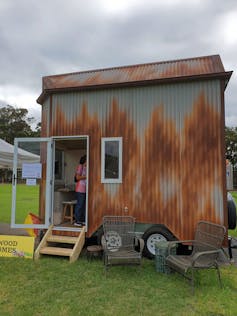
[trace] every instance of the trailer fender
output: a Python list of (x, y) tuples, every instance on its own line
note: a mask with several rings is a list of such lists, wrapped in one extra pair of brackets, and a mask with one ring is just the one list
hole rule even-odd
[(145, 231), (142, 237), (145, 243), (143, 253), (144, 256), (152, 260), (155, 256), (155, 244), (160, 241), (169, 241), (176, 240), (175, 236), (164, 226), (162, 225), (154, 225)]
[(232, 230), (236, 228), (236, 206), (233, 200), (229, 200), (227, 201), (228, 215), (228, 229), (231, 229)]

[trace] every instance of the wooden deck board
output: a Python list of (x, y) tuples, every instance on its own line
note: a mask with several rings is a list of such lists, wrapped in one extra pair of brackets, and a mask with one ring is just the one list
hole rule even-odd
[(72, 252), (73, 249), (64, 248), (56, 247), (44, 247), (40, 249), (40, 253), (43, 254), (53, 255), (62, 256), (71, 256)]
[(75, 244), (77, 242), (78, 238), (78, 237), (63, 236), (57, 235), (53, 235), (49, 237), (48, 237), (47, 241), (49, 242), (66, 243), (71, 244)]

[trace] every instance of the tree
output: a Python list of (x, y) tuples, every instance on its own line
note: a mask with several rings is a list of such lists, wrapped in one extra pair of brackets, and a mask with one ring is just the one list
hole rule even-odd
[(36, 137), (40, 137), (41, 135), (41, 122), (38, 122), (36, 128), (34, 132), (33, 130), (33, 135), (31, 136)]
[(225, 133), (226, 151), (226, 157), (232, 164), (236, 169), (237, 167), (237, 127), (225, 127)]
[[(38, 123), (35, 130), (32, 130), (31, 125), (35, 120), (33, 117), (28, 117), (28, 110), (23, 108), (15, 108), (12, 106), (8, 105), (4, 107), (0, 107), (0, 137), (6, 141), (12, 144), (14, 143), (14, 137), (39, 137), (41, 130), (41, 123)], [(6, 182), (11, 178), (12, 171), (5, 169), (0, 169), (0, 177), (1, 181)]]
[(23, 108), (14, 108), (13, 106), (9, 105), (4, 107), (0, 108), (0, 138), (1, 138), (8, 142), (12, 144), (14, 143), (14, 138), (17, 137), (35, 137), (40, 135), (40, 123), (38, 123), (36, 131), (32, 131), (31, 124), (36, 120), (32, 117), (28, 117), (28, 110)]

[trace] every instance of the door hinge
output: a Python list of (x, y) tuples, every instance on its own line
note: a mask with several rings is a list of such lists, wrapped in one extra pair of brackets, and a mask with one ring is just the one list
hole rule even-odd
[(15, 174), (14, 174), (13, 179), (13, 183), (15, 186), (17, 178)]

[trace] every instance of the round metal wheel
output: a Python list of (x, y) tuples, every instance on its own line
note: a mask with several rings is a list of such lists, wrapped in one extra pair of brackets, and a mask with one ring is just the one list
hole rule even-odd
[(147, 239), (146, 244), (147, 248), (152, 255), (155, 255), (155, 244), (158, 242), (163, 241), (167, 241), (167, 237), (166, 239), (162, 234), (156, 233), (155, 234), (151, 234)]
[(147, 258), (153, 259), (155, 256), (155, 244), (158, 242), (165, 241), (169, 241), (174, 240), (174, 236), (164, 227), (158, 226), (153, 226), (147, 230), (143, 235), (143, 237), (142, 237), (145, 243), (144, 251), (143, 252), (144, 256), (149, 257)]
[(112, 251), (117, 251), (118, 248), (122, 246), (122, 240), (120, 236), (117, 232), (113, 231), (109, 231), (108, 233), (107, 231), (106, 238), (107, 248)]

